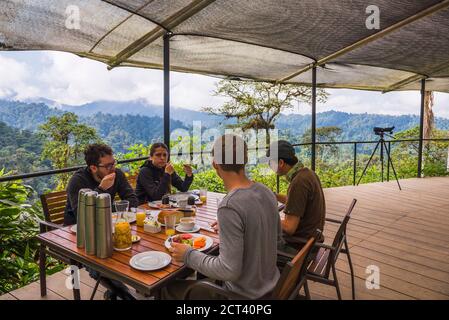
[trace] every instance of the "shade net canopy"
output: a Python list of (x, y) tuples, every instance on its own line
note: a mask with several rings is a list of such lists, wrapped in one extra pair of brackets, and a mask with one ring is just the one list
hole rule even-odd
[[(163, 68), (163, 36), (170, 31), (170, 70), (175, 71), (197, 73), (214, 76), (311, 85), (312, 80), (312, 66), (317, 66), (317, 85), (321, 87), (386, 91), (399, 90), (420, 90), (420, 79), (427, 79), (426, 90), (449, 92), (449, 0), (250, 0), (107, 0), (0, 0), (0, 50), (52, 50), (69, 52), (105, 63), (111, 68), (124, 67)], [(377, 13), (366, 9), (373, 5), (378, 9), (379, 29), (368, 28), (366, 24)]]

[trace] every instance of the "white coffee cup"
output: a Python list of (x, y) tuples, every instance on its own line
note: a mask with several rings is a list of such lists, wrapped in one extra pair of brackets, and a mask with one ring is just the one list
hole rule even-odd
[(182, 230), (186, 230), (186, 231), (194, 229), (195, 225), (195, 219), (191, 217), (185, 217), (180, 219), (180, 227)]

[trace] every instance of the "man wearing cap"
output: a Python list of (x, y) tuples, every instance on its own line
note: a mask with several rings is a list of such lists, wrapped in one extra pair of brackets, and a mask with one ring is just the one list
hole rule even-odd
[[(325, 221), (325, 199), (320, 180), (316, 173), (303, 165), (296, 156), (293, 146), (288, 142), (284, 140), (279, 140), (271, 144), (267, 154), (267, 158), (270, 167), (277, 175), (285, 177), (289, 184), (287, 195), (276, 194), (277, 200), (285, 205), (284, 212), (286, 217), (281, 220), (282, 229), (289, 246), (299, 249), (299, 245), (288, 242), (288, 236), (299, 237), (307, 239), (311, 237), (317, 229), (323, 230)], [(323, 238), (318, 240), (323, 242)]]

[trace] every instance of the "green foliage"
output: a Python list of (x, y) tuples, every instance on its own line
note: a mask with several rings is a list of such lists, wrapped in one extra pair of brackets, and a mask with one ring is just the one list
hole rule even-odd
[[(47, 122), (40, 126), (39, 134), (45, 141), (43, 147), (41, 158), (46, 160), (50, 160), (54, 169), (60, 169), (65, 168), (83, 163), (83, 152), (88, 144), (101, 141), (97, 134), (95, 129), (78, 122), (78, 116), (73, 113), (68, 112), (60, 116), (53, 116), (48, 119)], [(57, 185), (56, 189), (60, 190), (64, 189), (71, 174), (61, 174), (56, 177), (57, 181)]]
[(206, 189), (209, 191), (215, 192), (226, 193), (222, 179), (219, 177), (214, 169), (208, 169), (194, 174), (194, 180), (190, 188), (191, 189)]
[[(122, 160), (131, 159), (136, 158), (145, 157), (149, 155), (151, 145), (147, 146), (140, 144), (136, 144), (129, 147), (127, 153), (117, 153), (116, 158)], [(116, 167), (120, 168), (130, 175), (134, 175), (138, 174), (140, 168), (145, 161), (138, 161), (119, 165)]]
[[(447, 164), (449, 145), (449, 141), (425, 141), (423, 145), (423, 176), (443, 176), (448, 175), (447, 168)], [(392, 150), (392, 156), (394, 160), (394, 165), (399, 167), (399, 175), (402, 177), (407, 177), (416, 176), (416, 168), (414, 171), (410, 169), (417, 167), (419, 142), (405, 142), (403, 143), (399, 143)], [(395, 139), (415, 139), (419, 138), (419, 127), (417, 126), (406, 130), (405, 130), (395, 135)], [(448, 132), (442, 130), (434, 129), (430, 137), (436, 139), (448, 138)]]
[[(0, 183), (0, 294), (10, 291), (37, 280), (39, 276), (39, 270), (37, 261), (38, 257), (38, 244), (35, 238), (39, 231), (38, 224), (36, 218), (43, 219), (42, 210), (39, 203), (28, 204), (30, 197), (34, 191), (29, 187), (17, 181), (15, 182)], [(56, 262), (52, 259), (47, 259), (48, 272), (51, 274), (62, 269), (62, 265)], [(4, 171), (0, 170), (0, 176), (4, 176)]]
[[(214, 115), (219, 115), (223, 116), (227, 119), (237, 119), (237, 124), (232, 126), (240, 127), (244, 130), (249, 129), (264, 129), (267, 133), (267, 143), (269, 143), (269, 138), (268, 131), (275, 128), (274, 124), (279, 117), (281, 112), (293, 108), (294, 103), (303, 102), (310, 104), (312, 96), (312, 91), (310, 87), (287, 84), (245, 81), (227, 80), (221, 80), (217, 85), (215, 95), (224, 97), (228, 99), (221, 107), (207, 107), (202, 110)], [(327, 98), (327, 93), (322, 89), (318, 89), (317, 93), (318, 101), (325, 102)]]
[[(40, 160), (40, 154), (42, 150), (42, 143), (40, 138), (35, 134), (29, 131), (11, 127), (0, 121), (0, 168), (3, 168), (9, 172), (9, 174), (16, 174), (34, 172), (49, 169), (50, 167), (50, 162), (45, 160)], [(40, 192), (44, 190), (48, 186), (52, 187), (51, 184), (51, 177), (43, 177), (39, 179), (34, 179), (29, 182), (33, 187)]]

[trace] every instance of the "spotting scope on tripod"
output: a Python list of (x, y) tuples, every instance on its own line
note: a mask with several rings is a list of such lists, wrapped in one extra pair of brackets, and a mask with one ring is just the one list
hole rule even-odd
[(373, 130), (376, 135), (380, 136), (379, 140), (376, 145), (371, 155), (369, 160), (364, 169), (363, 172), (358, 181), (357, 184), (358, 185), (365, 174), (367, 169), (380, 145), (380, 151), (381, 171), (381, 175), (382, 183), (384, 180), (384, 149), (387, 159), (387, 163), (389, 167), (390, 164), (399, 188), (401, 190), (402, 190), (395, 170), (391, 159), (390, 150), (387, 145), (384, 139), (385, 135), (392, 137), (393, 131), (395, 127), (391, 127), (384, 128), (378, 127), (374, 127)]

